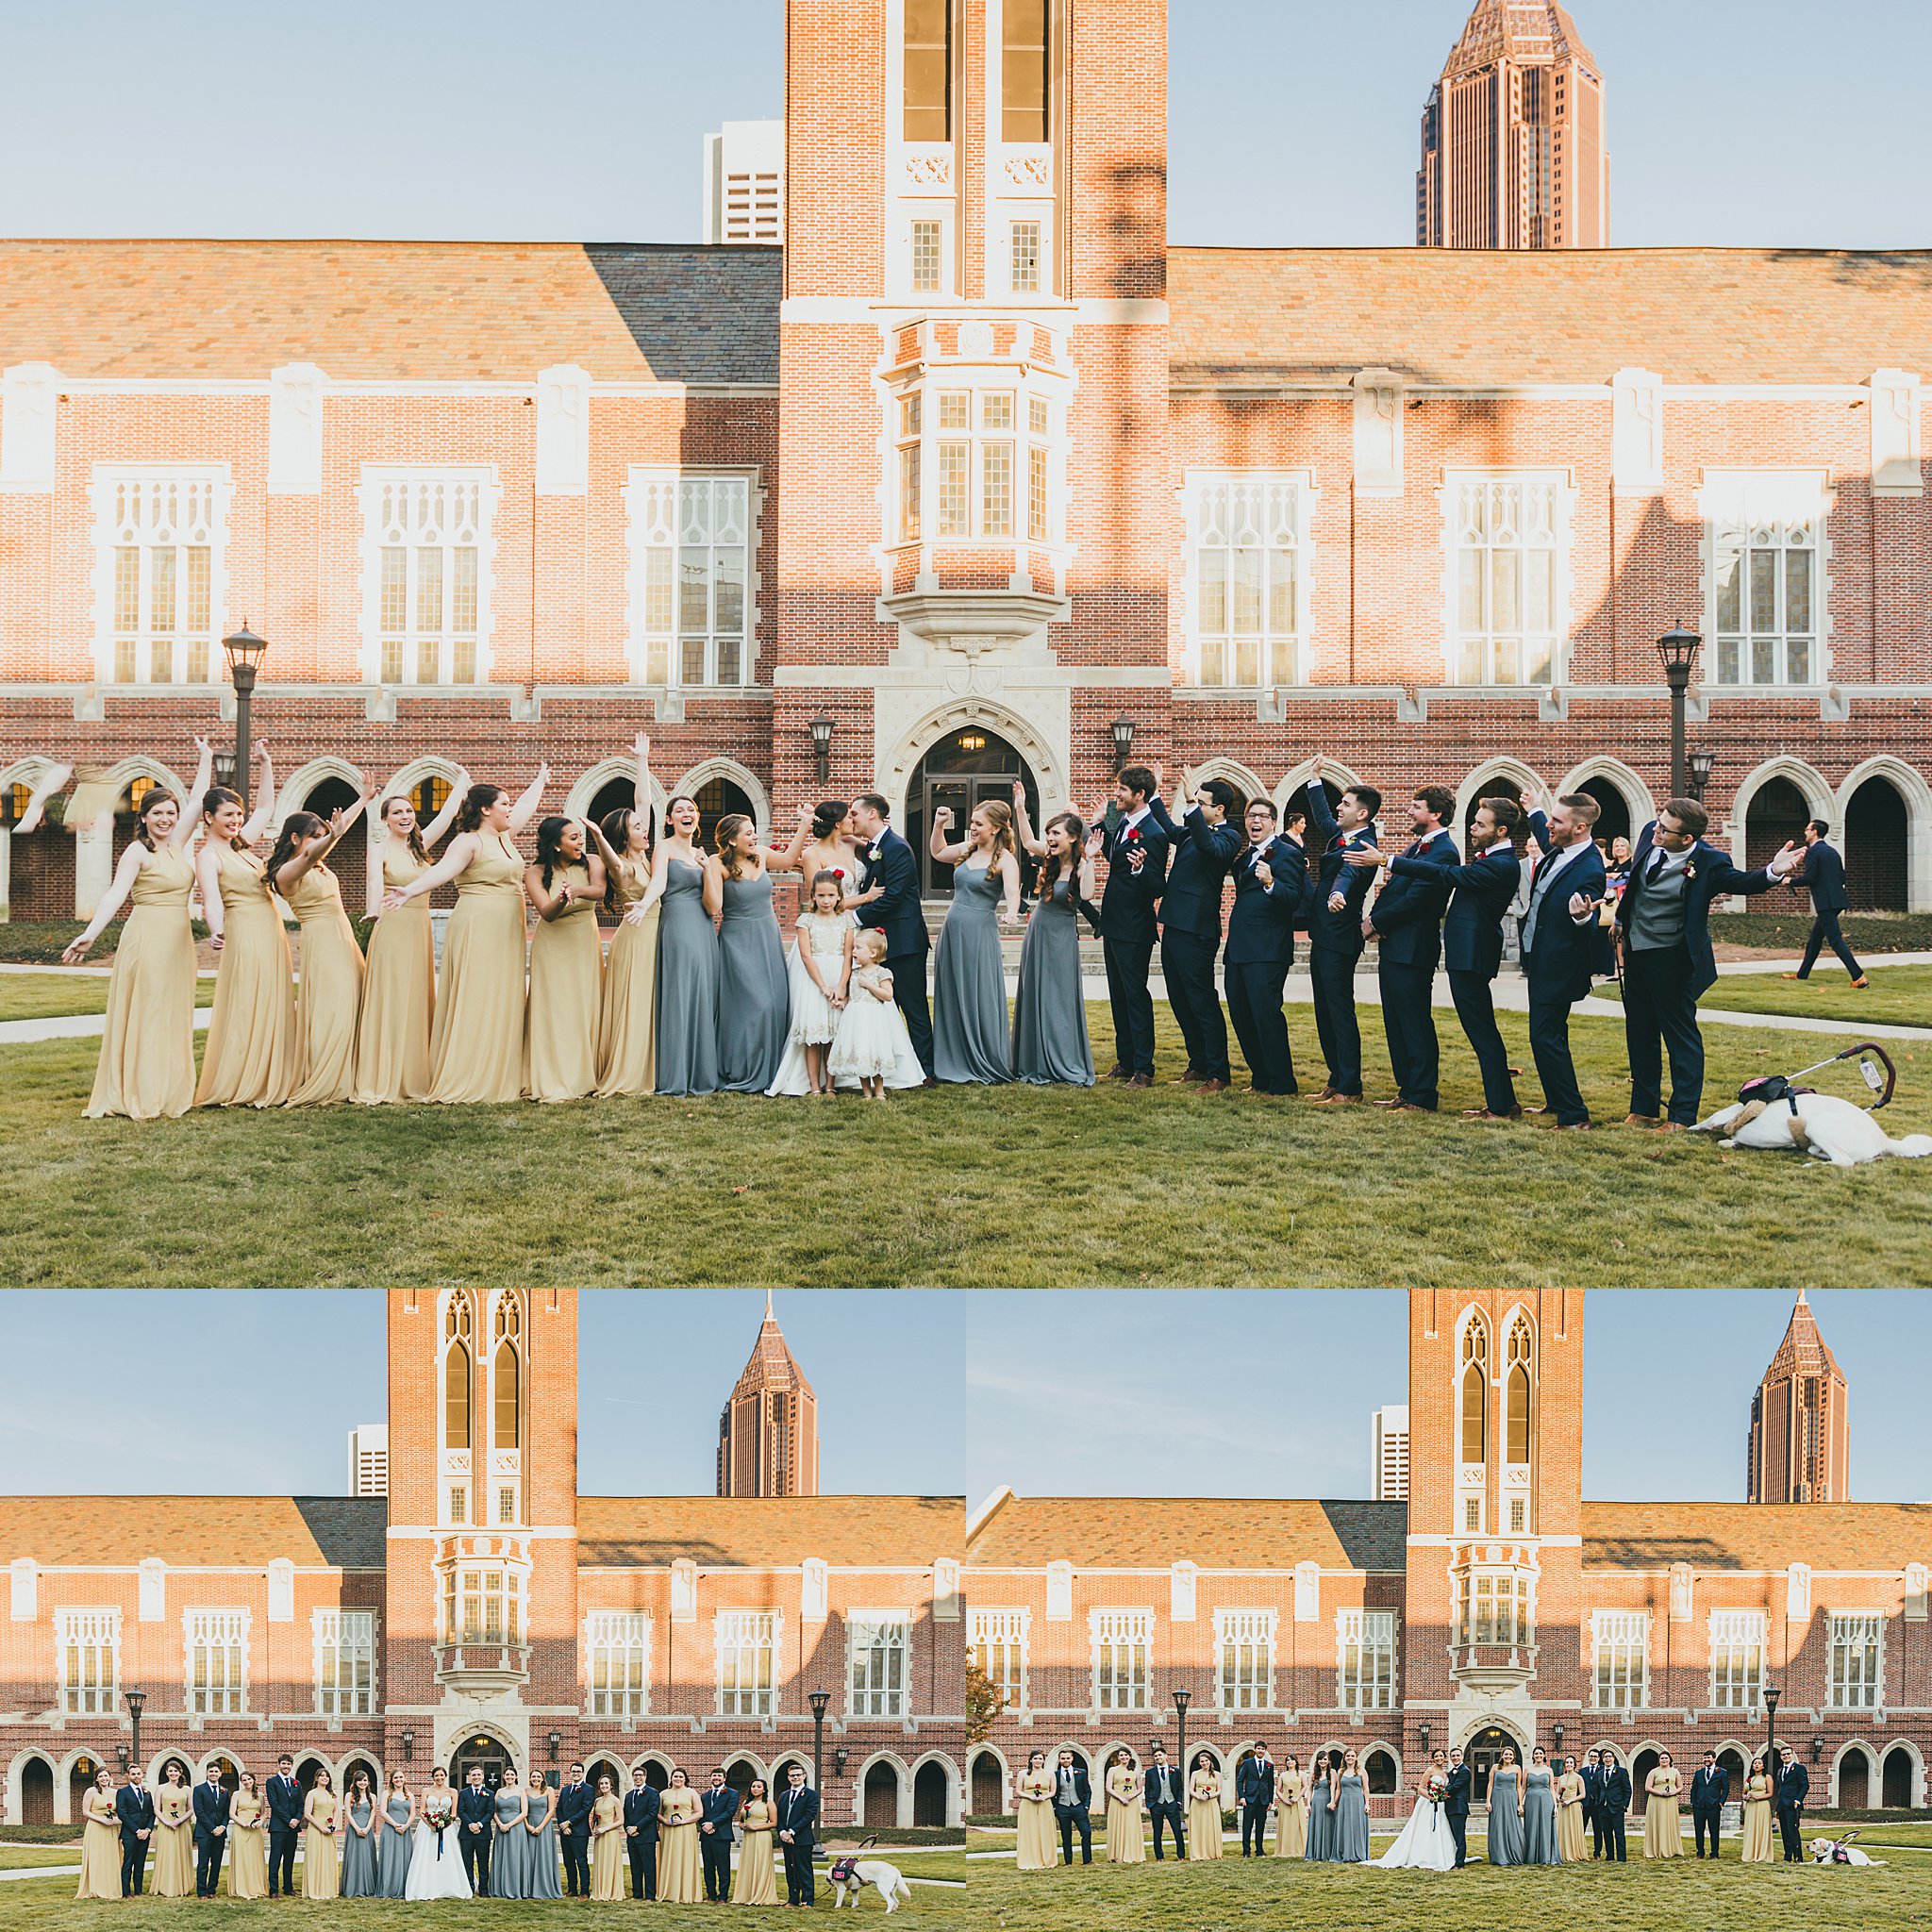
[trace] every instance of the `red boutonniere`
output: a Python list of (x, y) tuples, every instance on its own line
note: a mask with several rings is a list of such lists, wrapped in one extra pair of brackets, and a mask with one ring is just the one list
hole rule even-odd
[(1141, 842), (1141, 835), (1137, 827), (1130, 827), (1126, 834), (1126, 842), (1132, 844)]
[(1697, 875), (1697, 869), (1694, 861), (1686, 864), (1685, 874), (1687, 882), (1694, 880)]

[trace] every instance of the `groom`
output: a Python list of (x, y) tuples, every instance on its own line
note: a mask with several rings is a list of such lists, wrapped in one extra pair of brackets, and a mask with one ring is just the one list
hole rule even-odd
[(909, 844), (889, 825), (890, 804), (883, 794), (873, 791), (859, 794), (851, 807), (852, 824), (862, 841), (858, 855), (866, 869), (865, 886), (881, 888), (880, 895), (860, 917), (860, 924), (884, 931), (886, 941), (885, 966), (892, 976), (894, 1001), (905, 1017), (911, 1045), (924, 1072), (926, 1088), (935, 1086), (933, 1039), (926, 989), (926, 967), (929, 940), (920, 895), (918, 864)]
[(1473, 1788), (1473, 1773), (1458, 1747), (1450, 1751), (1446, 1794), (1441, 1807), (1456, 1846), (1454, 1869), (1465, 1869), (1467, 1861), (1467, 1828)]

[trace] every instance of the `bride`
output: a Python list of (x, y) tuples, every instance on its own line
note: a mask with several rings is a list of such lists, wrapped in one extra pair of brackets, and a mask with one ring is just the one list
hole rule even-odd
[(1440, 1749), (1432, 1751), (1428, 1772), (1417, 1789), (1417, 1802), (1404, 1831), (1375, 1863), (1385, 1869), (1453, 1870), (1455, 1862), (1455, 1842), (1440, 1798), (1446, 1790), (1447, 1772), (1445, 1753)]
[(468, 1899), (474, 1894), (463, 1867), (455, 1833), (456, 1793), (449, 1785), (444, 1768), (437, 1765), (422, 1801), (422, 1818), (416, 1828), (404, 1895), (409, 1902), (451, 1898)]

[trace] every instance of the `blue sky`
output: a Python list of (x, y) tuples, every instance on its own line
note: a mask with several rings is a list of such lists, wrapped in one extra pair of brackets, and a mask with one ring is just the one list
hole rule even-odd
[[(724, 119), (776, 116), (782, 104), (780, 0), (549, 0), (541, 9), (502, 0), (334, 0), (324, 9), (201, 0), (161, 8), (131, 0), (68, 0), (8, 11), (8, 112), (0, 122), (0, 235), (330, 235), (671, 241), (697, 236), (700, 136)], [(1932, 60), (1932, 8), (1922, 0), (1758, 0), (1750, 8), (1671, 0), (1578, 0), (1572, 11), (1608, 78), (1614, 241), (1624, 244), (1925, 245), (1928, 235), (1917, 82)], [(1348, 0), (1344, 7), (1281, 0), (1171, 0), (1171, 230), (1176, 241), (1238, 244), (1409, 242), (1419, 109), (1467, 12), (1466, 0)]]
[[(1003, 1482), (1024, 1494), (1369, 1495), (1370, 1420), (1376, 1406), (1407, 1401), (1405, 1297), (1397, 1291), (1175, 1291), (971, 1294), (967, 1311), (968, 1497), (975, 1505)], [(1791, 1297), (1761, 1291), (1596, 1291), (1587, 1298), (1585, 1364), (1585, 1495), (1599, 1499), (1742, 1501), (1749, 1397), (1787, 1328)], [(1812, 1309), (1851, 1386), (1852, 1496), (1861, 1500), (1932, 1500), (1932, 1446), (1923, 1426), (1925, 1363), (1932, 1360), (1932, 1293), (1837, 1291), (1811, 1294)]]
[[(8, 1383), (0, 1407), (0, 1488), (10, 1493), (342, 1493), (348, 1428), (385, 1416), (383, 1297), (375, 1291), (18, 1291), (3, 1296)], [(777, 1297), (778, 1320), (820, 1401), (821, 1486), (826, 1492), (958, 1494), (962, 1487), (961, 1294), (819, 1291)], [(761, 1291), (591, 1291), (580, 1296), (579, 1482), (584, 1493), (712, 1493), (719, 1411), (751, 1352), (764, 1310)]]

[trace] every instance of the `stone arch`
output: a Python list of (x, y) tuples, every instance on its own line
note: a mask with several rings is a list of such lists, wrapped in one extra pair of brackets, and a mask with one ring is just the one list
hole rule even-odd
[[(43, 1750), (31, 1747), (21, 1752), (9, 1762), (7, 1772), (4, 1808), (0, 1808), (0, 1816), (9, 1824), (71, 1823), (56, 1816), (60, 1794), (68, 1780), (58, 1775), (53, 1758)], [(45, 1818), (27, 1818), (27, 1773), (30, 1766), (39, 1766), (46, 1774)], [(33, 1808), (41, 1808), (37, 1798)]]
[(1906, 909), (1915, 911), (1932, 910), (1932, 786), (1919, 769), (1893, 755), (1879, 755), (1865, 759), (1847, 774), (1833, 800), (1832, 823), (1850, 864), (1849, 822), (1851, 806), (1857, 793), (1874, 779), (1888, 782), (1900, 796), (1905, 808), (1907, 838)]
[(665, 795), (665, 803), (672, 796), (693, 796), (708, 782), (713, 779), (724, 779), (740, 789), (751, 803), (760, 840), (770, 840), (772, 824), (770, 800), (766, 790), (749, 769), (736, 760), (714, 756), (691, 768)]
[(908, 809), (908, 794), (911, 777), (921, 759), (948, 733), (977, 724), (1007, 741), (1032, 770), (1043, 814), (1073, 805), (1068, 761), (1021, 712), (987, 698), (970, 695), (950, 700), (927, 712), (904, 734), (890, 758), (881, 760), (874, 786), (891, 803), (895, 826), (903, 828)]
[(277, 783), (274, 825), (277, 832), (294, 810), (303, 808), (308, 796), (324, 782), (333, 778), (359, 791), (364, 781), (364, 774), (353, 764), (336, 755), (325, 754), (309, 760)]
[(675, 1762), (669, 1755), (653, 1749), (634, 1757), (626, 1768), (625, 1790), (629, 1789), (629, 1774), (640, 1769), (644, 1770), (647, 1785), (661, 1790), (668, 1785), (669, 1775)]
[(1815, 767), (1794, 757), (1783, 754), (1758, 764), (1737, 787), (1726, 829), (1734, 863), (1747, 864), (1750, 806), (1772, 780), (1781, 778), (1790, 782), (1803, 798), (1809, 815), (1832, 820), (1836, 829), (1840, 822), (1834, 817), (1835, 800), (1833, 790)]
[(1924, 1754), (1913, 1741), (1902, 1739), (1890, 1744), (1884, 1754), (1879, 1766), (1880, 1784), (1879, 1801), (1882, 1808), (1909, 1808), (1923, 1806), (1925, 1794), (1925, 1769)]
[[(1232, 758), (1214, 755), (1189, 768), (1190, 790), (1197, 793), (1201, 783), (1209, 778), (1219, 778), (1234, 786), (1241, 794), (1243, 804), (1274, 798), (1271, 790), (1252, 769)], [(1229, 824), (1238, 823), (1238, 813), (1230, 816)]]
[(1653, 1739), (1644, 1740), (1626, 1750), (1623, 1760), (1630, 1774), (1632, 1790), (1631, 1808), (1633, 1815), (1641, 1816), (1647, 1806), (1645, 1787), (1648, 1774), (1660, 1762), (1660, 1754), (1671, 1747)]
[(1606, 782), (1622, 795), (1629, 813), (1629, 835), (1633, 841), (1642, 826), (1656, 818), (1657, 801), (1641, 776), (1627, 763), (1611, 756), (1599, 754), (1583, 760), (1571, 770), (1555, 789), (1558, 795), (1577, 791), (1592, 779)]
[(1872, 1804), (1872, 1788), (1877, 1764), (1876, 1755), (1863, 1740), (1851, 1740), (1841, 1745), (1833, 1757), (1829, 1785), (1832, 1807), (1869, 1808)]
[(105, 773), (102, 782), (111, 789), (111, 795), (117, 805), (128, 787), (135, 779), (145, 777), (162, 785), (181, 803), (185, 804), (188, 794), (188, 785), (160, 760), (144, 754), (133, 754), (118, 761)]
[(854, 1779), (859, 1805), (859, 1822), (870, 1827), (899, 1826), (909, 1823), (911, 1786), (910, 1774), (905, 1760), (891, 1751), (879, 1751), (863, 1760)]
[[(968, 1767), (969, 1812), (975, 1816), (1007, 1815), (1017, 1801), (1017, 1777), (1004, 1754), (991, 1743), (976, 1746)], [(981, 1803), (986, 1797), (995, 1801), (991, 1806)]]
[(908, 1824), (916, 1827), (958, 1825), (963, 1818), (963, 1808), (958, 1762), (944, 1753), (936, 1750), (925, 1753), (912, 1764), (908, 1788)]
[[(565, 815), (580, 819), (586, 816), (598, 793), (608, 784), (620, 782), (634, 792), (636, 759), (612, 757), (603, 759), (581, 774), (567, 795), (563, 808)], [(655, 824), (661, 825), (669, 794), (656, 773), (650, 773), (650, 791)], [(734, 775), (733, 782), (738, 783), (756, 800), (757, 793), (743, 784), (743, 780)]]
[[(1307, 758), (1286, 772), (1271, 794), (1279, 811), (1285, 813), (1290, 803), (1303, 791), (1313, 776), (1313, 759)], [(1324, 782), (1343, 791), (1360, 780), (1358, 773), (1332, 758), (1325, 758)]]
[[(1473, 769), (1464, 778), (1457, 791), (1456, 827), (1459, 830), (1467, 825), (1480, 799), (1502, 784), (1514, 787), (1519, 800), (1524, 793), (1541, 788), (1542, 778), (1522, 760), (1506, 755), (1497, 755), (1487, 759)], [(1500, 795), (1508, 795), (1507, 789)]]
[[(189, 1751), (174, 1744), (159, 1749), (152, 1757), (146, 1771), (147, 1784), (157, 1792), (162, 1788), (164, 1768), (171, 1761), (177, 1761), (183, 1766), (188, 1783), (192, 1786), (196, 1774), (195, 1759)], [(302, 1755), (327, 1761), (324, 1753), (310, 1751)]]
[[(1386, 1739), (1378, 1739), (1359, 1747), (1366, 1793), (1369, 1797), (1396, 1795), (1403, 1789), (1404, 1775), (1402, 1752), (1399, 1745)], [(1370, 1760), (1378, 1755), (1386, 1758), (1391, 1768), (1389, 1773), (1371, 1775)]]
[[(530, 1743), (499, 1724), (480, 1719), (466, 1719), (447, 1732), (447, 1748), (441, 1760), (450, 1767), (450, 1782), (453, 1787), (461, 1783), (453, 1762), (455, 1755), (465, 1743), (483, 1739), (500, 1747), (510, 1769), (521, 1778), (526, 1774)], [(477, 1307), (478, 1291), (461, 1288), (450, 1292), (469, 1296), (474, 1313)], [(441, 1364), (441, 1336), (438, 1330), (439, 1370)], [(473, 1417), (472, 1441), (476, 1442), (476, 1426)], [(478, 1454), (473, 1447), (473, 1457)]]

